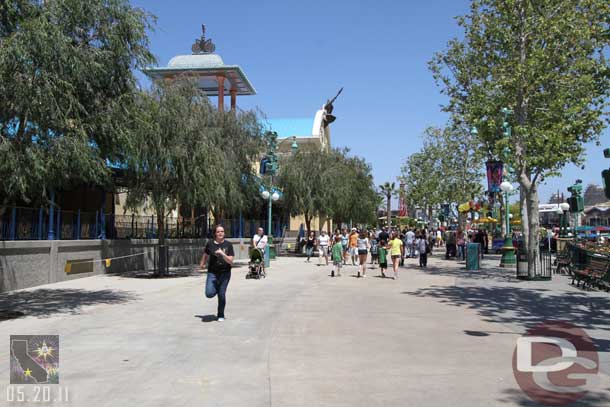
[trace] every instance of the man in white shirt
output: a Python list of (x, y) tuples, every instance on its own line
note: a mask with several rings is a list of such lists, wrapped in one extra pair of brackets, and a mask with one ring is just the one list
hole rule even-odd
[(322, 256), (324, 256), (327, 267), (329, 263), (328, 256), (328, 250), (329, 246), (330, 238), (323, 229), (318, 238), (318, 242), (319, 260), (318, 265), (320, 265), (320, 263)]

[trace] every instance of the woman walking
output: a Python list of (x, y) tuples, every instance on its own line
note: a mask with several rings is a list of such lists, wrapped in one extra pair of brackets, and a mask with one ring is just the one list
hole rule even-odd
[(393, 265), (394, 277), (395, 280), (398, 279), (398, 269), (400, 260), (404, 253), (404, 248), (402, 240), (398, 236), (397, 232), (392, 232), (392, 237), (387, 247), (390, 251), (390, 253)]
[(366, 277), (366, 263), (369, 247), (370, 249), (370, 243), (365, 230), (361, 230), (357, 239), (357, 246), (359, 261), (359, 266), (358, 277)]
[(316, 239), (315, 232), (311, 231), (310, 232), (306, 241), (306, 252), (307, 258), (306, 262), (310, 263), (310, 259), (313, 254), (314, 249), (316, 244)]
[(458, 228), (456, 236), (457, 240), (457, 256), (458, 260), (465, 260), (465, 236), (462, 230)]
[(357, 252), (357, 244), (358, 234), (356, 228), (352, 228), (350, 234), (348, 238), (349, 242), (349, 254), (351, 255), (352, 265), (356, 265), (355, 260), (356, 262)]
[(208, 270), (205, 291), (206, 298), (212, 298), (218, 295), (217, 321), (224, 321), (225, 317), (224, 313), (226, 302), (226, 293), (231, 275), (231, 268), (234, 257), (234, 252), (233, 245), (229, 241), (225, 240), (225, 232), (223, 226), (217, 225), (214, 230), (214, 239), (208, 241), (205, 247), (203, 256), (200, 262), (200, 266), (203, 271), (207, 267)]

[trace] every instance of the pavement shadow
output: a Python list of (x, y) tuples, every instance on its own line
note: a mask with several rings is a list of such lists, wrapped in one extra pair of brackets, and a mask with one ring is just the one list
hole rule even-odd
[(553, 291), (533, 289), (528, 287), (503, 286), (495, 285), (487, 286), (477, 285), (475, 286), (432, 286), (403, 294), (419, 297), (432, 297), (449, 306), (462, 307), (474, 310), (487, 322), (506, 324), (514, 324), (520, 327), (523, 331), (541, 322), (557, 320), (568, 321), (588, 331), (597, 345), (599, 351), (610, 352), (610, 341), (595, 338), (594, 330), (610, 331), (610, 296), (592, 296), (590, 292), (567, 291)]
[(159, 275), (153, 270), (134, 270), (117, 272), (107, 271), (105, 275), (127, 278), (157, 279), (176, 278), (189, 277), (203, 274), (198, 266), (183, 266), (181, 267), (171, 267), (166, 275)]
[(136, 295), (126, 292), (111, 290), (58, 289), (37, 289), (37, 290), (8, 293), (4, 293), (0, 294), (0, 313), (18, 313), (22, 316), (49, 317), (57, 313), (79, 314), (83, 306), (102, 304), (122, 304), (139, 299)]
[[(153, 270), (136, 270), (116, 272), (107, 271), (105, 275), (126, 278), (156, 279), (177, 278), (199, 276), (207, 274), (207, 271), (202, 271), (198, 265), (188, 265), (190, 266), (170, 267), (168, 275), (159, 275)], [(231, 270), (240, 270), (248, 267), (248, 264), (244, 263), (234, 263)]]
[[(536, 407), (542, 406), (538, 403), (529, 398), (524, 392), (516, 389), (511, 389), (503, 391), (503, 397), (499, 399), (497, 405), (501, 405), (505, 403), (511, 406)], [(607, 394), (596, 392), (588, 391), (583, 398), (573, 403), (567, 404), (571, 407), (605, 407), (609, 405), (610, 399)], [(562, 404), (560, 399), (548, 398), (548, 405), (565, 405), (565, 400)]]
[(196, 315), (193, 317), (200, 318), (201, 322), (206, 323), (213, 322), (217, 321), (217, 316), (212, 314), (207, 314), (209, 315)]
[(524, 283), (524, 281), (516, 278), (516, 271), (514, 267), (509, 268), (491, 267), (487, 264), (482, 264), (482, 268), (479, 270), (466, 270), (464, 265), (462, 263), (458, 263), (458, 267), (455, 266), (456, 262), (451, 260), (443, 260), (444, 264), (428, 264), (426, 268), (421, 268), (416, 265), (412, 265), (413, 268), (423, 271), (429, 274), (443, 276), (457, 277), (465, 279), (498, 281), (502, 282), (519, 283)]

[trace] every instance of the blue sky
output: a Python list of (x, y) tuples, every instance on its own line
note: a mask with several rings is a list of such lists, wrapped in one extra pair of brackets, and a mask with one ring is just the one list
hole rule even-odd
[[(344, 90), (335, 103), (336, 122), (332, 126), (332, 146), (348, 146), (354, 154), (365, 157), (372, 165), (376, 184), (395, 180), (406, 157), (421, 147), (423, 129), (429, 126), (444, 126), (447, 116), (438, 108), (446, 100), (439, 92), (426, 65), (434, 52), (443, 50), (449, 38), (461, 35), (453, 17), (467, 12), (468, 0), (394, 1), (383, 0), (369, 1), (270, 0), (262, 1), (131, 0), (133, 4), (149, 11), (157, 17), (156, 31), (151, 34), (151, 47), (162, 66), (177, 54), (190, 54), (191, 43), (201, 35), (200, 25), (205, 22), (208, 36), (216, 45), (216, 51), (226, 63), (240, 65), (257, 90), (257, 95), (237, 99), (241, 108), (259, 107), (270, 118), (294, 118), (311, 117), (342, 86)], [(585, 170), (571, 166), (564, 170), (561, 178), (548, 179), (541, 187), (541, 201), (546, 201), (554, 191), (562, 191), (578, 177), (585, 183), (601, 184), (601, 170), (610, 166), (610, 161), (603, 158), (603, 146), (610, 147), (610, 134), (607, 130), (601, 138), (602, 146), (588, 145)]]

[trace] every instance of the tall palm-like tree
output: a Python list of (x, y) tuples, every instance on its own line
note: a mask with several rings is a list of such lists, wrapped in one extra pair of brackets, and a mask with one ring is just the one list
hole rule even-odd
[(397, 192), (396, 187), (394, 182), (390, 183), (391, 182), (385, 182), (384, 184), (379, 186), (380, 194), (385, 197), (386, 201), (386, 215), (387, 219), (388, 227), (391, 227), (391, 200), (392, 196), (396, 195)]

